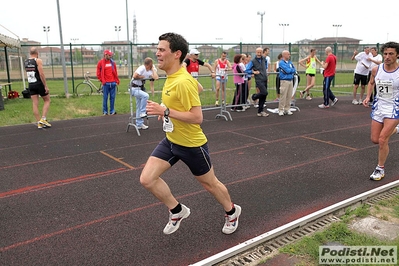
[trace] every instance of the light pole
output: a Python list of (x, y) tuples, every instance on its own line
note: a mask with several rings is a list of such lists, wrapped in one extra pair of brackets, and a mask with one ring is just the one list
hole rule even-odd
[(50, 26), (43, 26), (43, 31), (46, 32), (47, 44), (48, 45), (49, 44), (48, 37), (48, 33), (50, 30)]
[(337, 44), (338, 31), (338, 28), (343, 26), (340, 24), (333, 24), (332, 26), (336, 28), (336, 33), (335, 40)]
[(258, 15), (262, 16), (261, 17), (261, 45), (263, 45), (263, 17), (265, 14), (264, 10), (263, 12), (258, 11), (257, 14)]
[[(74, 45), (78, 39), (79, 40), (78, 38), (71, 38), (70, 40), (74, 42)], [(73, 56), (74, 57), (76, 57), (76, 47), (74, 52), (74, 50), (72, 50)], [(71, 59), (71, 66), (72, 66), (74, 61)]]
[(115, 30), (117, 33), (117, 38), (119, 42), (119, 33), (121, 30), (121, 26), (115, 26)]
[(278, 25), (283, 27), (283, 45), (285, 42), (285, 27), (289, 26), (289, 24), (285, 23), (281, 23)]

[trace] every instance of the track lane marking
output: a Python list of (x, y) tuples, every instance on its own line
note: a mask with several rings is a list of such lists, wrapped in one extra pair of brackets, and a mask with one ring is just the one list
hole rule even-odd
[(355, 151), (359, 150), (356, 148), (351, 147), (344, 145), (339, 144), (331, 142), (332, 141), (325, 141), (315, 138), (313, 138), (305, 136), (301, 136), (302, 138), (315, 141), (331, 145), (344, 148), (349, 149)]
[(0, 247), (0, 252), (4, 252), (8, 250), (16, 248), (22, 246), (27, 245), (56, 236), (83, 228), (85, 228), (91, 225), (97, 224), (102, 222), (106, 222), (110, 220), (114, 219), (118, 217), (127, 215), (136, 212), (149, 208), (157, 206), (162, 204), (161, 202), (157, 202), (150, 205), (145, 206), (112, 215), (104, 217), (84, 223), (71, 227), (60, 230), (50, 233), (41, 235), (37, 237), (24, 241), (18, 242), (8, 246), (2, 247)]
[[(151, 204), (119, 213), (111, 215), (94, 220), (84, 223), (60, 230), (46, 234), (41, 235), (37, 237), (23, 241), (18, 242), (4, 247), (0, 247), (0, 252), (2, 252), (22, 246), (27, 245), (43, 240), (59, 235), (83, 228), (106, 221), (127, 215), (134, 213), (138, 211), (153, 207), (158, 206), (162, 204), (162, 202), (157, 202)], [(225, 186), (233, 185), (245, 182), (272, 175), (276, 173), (282, 172), (311, 164), (317, 162), (352, 153), (352, 151), (347, 151), (342, 153), (317, 159), (310, 161), (305, 162), (268, 172), (260, 174), (254, 176), (250, 176), (243, 179), (225, 183)], [(181, 195), (176, 197), (177, 200), (179, 200), (208, 192), (204, 189)]]
[[(70, 232), (103, 222), (106, 222), (112, 219), (124, 216), (143, 210), (153, 207), (158, 206), (162, 204), (161, 202), (157, 202), (148, 205), (104, 217), (84, 223), (60, 230), (46, 234), (41, 235), (37, 237), (15, 243), (4, 247), (0, 247), (0, 252), (4, 252), (9, 250), (34, 243), (43, 240), (59, 235)], [(305, 162), (268, 172), (248, 177), (243, 179), (225, 183), (226, 186), (228, 186), (268, 176), (281, 172), (301, 167), (317, 162), (350, 154), (354, 151), (347, 151), (345, 152)], [(178, 200), (200, 194), (208, 192), (204, 189), (181, 195), (176, 197)], [(367, 148), (363, 148), (362, 150)]]
[(73, 183), (104, 176), (104, 175), (126, 171), (126, 168), (119, 168), (115, 169), (101, 172), (79, 176), (67, 179), (54, 181), (46, 183), (30, 186), (20, 188), (0, 193), (0, 199), (8, 197), (35, 191), (51, 188), (58, 186), (65, 185)]
[(130, 169), (136, 169), (136, 168), (127, 163), (126, 163), (118, 158), (115, 157), (110, 154), (105, 152), (106, 151), (100, 151), (100, 153), (110, 158), (123, 165), (129, 168)]

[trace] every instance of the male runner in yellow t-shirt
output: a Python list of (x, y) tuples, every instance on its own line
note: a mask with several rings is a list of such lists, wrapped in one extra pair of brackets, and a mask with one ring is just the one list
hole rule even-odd
[(162, 105), (148, 100), (147, 109), (147, 115), (157, 115), (164, 120), (163, 128), (166, 133), (166, 137), (156, 147), (149, 158), (141, 174), (140, 179), (141, 184), (168, 207), (170, 211), (168, 223), (162, 231), (166, 234), (171, 234), (179, 228), (181, 221), (190, 215), (190, 209), (178, 202), (172, 194), (168, 185), (160, 176), (180, 159), (185, 163), (202, 186), (210, 192), (223, 207), (225, 211), (225, 222), (222, 232), (226, 234), (232, 234), (238, 227), (238, 219), (241, 213), (241, 207), (232, 203), (228, 190), (216, 177), (210, 159), (207, 143), (207, 139), (200, 126), (203, 120), (203, 116), (198, 91), (198, 83), (181, 65), (188, 51), (188, 43), (182, 36), (174, 33), (166, 33), (160, 36), (156, 54), (158, 61), (158, 67), (166, 72), (167, 76), (162, 93)]

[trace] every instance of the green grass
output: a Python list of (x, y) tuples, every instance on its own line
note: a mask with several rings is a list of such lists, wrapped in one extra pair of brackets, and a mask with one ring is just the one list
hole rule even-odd
[[(369, 215), (369, 206), (365, 204), (351, 211), (348, 210), (341, 219), (342, 221), (334, 223), (324, 231), (316, 233), (314, 235), (305, 237), (298, 242), (282, 247), (279, 252), (300, 257), (307, 261), (307, 265), (318, 265), (319, 255), (319, 246), (326, 245), (332, 242), (347, 246), (395, 246), (399, 247), (399, 238), (392, 241), (383, 241), (365, 234), (358, 233), (350, 229), (348, 225), (353, 218), (356, 217), (360, 218)], [(399, 203), (399, 197), (394, 198), (386, 201), (382, 201), (380, 205), (384, 206), (388, 202), (390, 203), (393, 209), (397, 210)], [(399, 253), (397, 259), (399, 259)], [(362, 263), (357, 265), (363, 265)]]
[[(65, 97), (64, 81), (61, 79), (54, 80), (48, 79), (48, 84), (52, 98), (49, 112), (47, 116), (50, 121), (62, 120), (102, 115), (102, 96), (98, 95), (94, 95), (79, 97), (73, 95), (69, 97)], [(19, 99), (4, 100), (5, 110), (0, 111), (0, 126), (5, 126), (31, 123), (35, 121), (32, 111), (32, 104), (30, 99), (19, 98)], [(115, 104), (118, 114), (126, 114), (130, 113), (130, 102), (127, 90), (130, 79), (121, 79)], [(352, 84), (353, 73), (338, 73), (335, 82), (334, 93), (338, 95), (348, 94), (352, 92)], [(200, 94), (202, 104), (205, 108), (214, 104), (215, 96), (213, 89), (215, 81), (208, 77), (200, 77), (199, 80), (206, 90)], [(165, 79), (161, 78), (155, 82), (155, 92), (154, 96), (150, 95), (150, 100), (160, 102), (160, 95)], [(322, 97), (322, 87), (323, 77), (317, 73), (315, 87), (311, 90), (314, 97)], [(230, 103), (232, 100), (234, 89), (233, 77), (230, 75), (227, 85), (226, 102)], [(272, 100), (276, 98), (275, 83), (275, 76), (271, 73), (269, 84), (269, 93), (268, 100)], [(21, 81), (12, 83), (12, 89), (18, 91), (22, 97), (21, 91), (24, 87)], [(306, 83), (306, 78), (304, 74), (301, 74), (301, 80), (298, 90), (304, 88)], [(68, 93), (73, 94), (72, 83), (69, 79), (68, 84)], [(252, 79), (251, 93), (255, 91), (255, 80)], [(84, 79), (77, 79), (74, 83), (75, 87)], [(42, 102), (40, 99), (40, 110), (42, 106)], [(93, 81), (96, 85), (99, 81)], [(133, 109), (135, 102), (133, 99)], [(148, 83), (146, 88), (149, 89)]]
[(386, 207), (395, 206), (392, 209), (392, 215), (397, 218), (399, 218), (399, 196), (395, 196), (395, 197), (378, 202), (378, 205)]
[[(399, 246), (399, 239), (392, 241), (382, 241), (364, 234), (360, 234), (350, 230), (347, 223), (342, 222), (338, 222), (333, 224), (325, 231), (317, 233), (310, 237), (305, 237), (298, 242), (286, 246), (280, 249), (280, 252), (301, 257), (306, 257), (309, 261), (309, 265), (318, 265), (319, 255), (319, 246), (326, 245), (332, 242), (347, 246)], [(360, 266), (365, 264), (356, 264)]]

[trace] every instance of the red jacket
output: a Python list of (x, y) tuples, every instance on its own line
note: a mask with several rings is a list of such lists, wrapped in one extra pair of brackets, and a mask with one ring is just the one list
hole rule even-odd
[(120, 82), (118, 76), (116, 64), (112, 59), (108, 61), (111, 63), (112, 67), (112, 77), (106, 77), (105, 72), (106, 63), (109, 63), (104, 59), (103, 59), (99, 61), (97, 65), (97, 77), (103, 85), (108, 82), (115, 82), (119, 85)]

